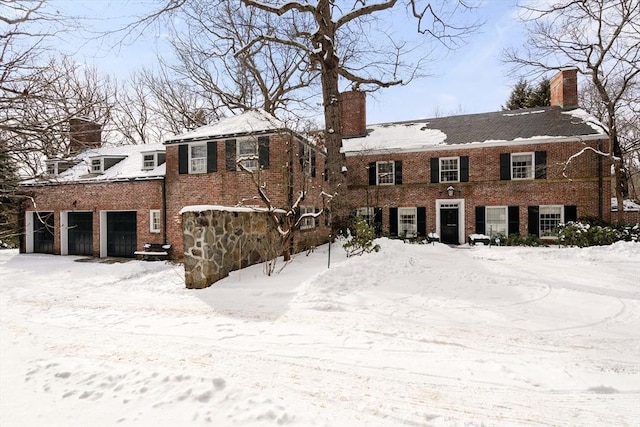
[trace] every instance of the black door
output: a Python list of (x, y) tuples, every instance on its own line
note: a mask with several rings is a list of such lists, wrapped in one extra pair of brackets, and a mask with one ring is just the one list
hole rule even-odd
[(459, 244), (458, 235), (458, 208), (440, 208), (440, 219), (441, 241), (442, 243), (451, 244)]
[(54, 214), (51, 212), (34, 212), (34, 253), (42, 253), (53, 254), (54, 240), (54, 225), (55, 227)]
[(68, 215), (68, 253), (71, 255), (93, 255), (93, 216), (92, 212), (70, 212)]
[(137, 247), (136, 216), (136, 211), (130, 212), (107, 212), (107, 256), (120, 257), (133, 257)]

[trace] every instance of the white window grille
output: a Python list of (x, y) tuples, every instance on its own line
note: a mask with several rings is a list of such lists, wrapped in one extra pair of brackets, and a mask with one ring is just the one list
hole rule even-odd
[(522, 179), (534, 179), (534, 153), (519, 153), (517, 154), (511, 154), (511, 178), (515, 180)]
[(507, 222), (507, 207), (486, 207), (485, 228), (485, 232), (489, 234), (490, 238), (500, 234), (507, 236), (508, 225)]
[(459, 157), (454, 157), (452, 158), (440, 158), (440, 182), (459, 182)]
[(161, 230), (161, 211), (159, 210), (150, 210), (150, 232), (153, 233), (159, 233)]
[(398, 230), (399, 236), (414, 237), (417, 235), (417, 212), (416, 208), (398, 208)]
[(555, 229), (559, 224), (563, 222), (563, 206), (539, 206), (539, 231), (540, 237), (555, 237), (554, 233)]
[(192, 145), (189, 147), (190, 161), (190, 168), (189, 173), (195, 174), (200, 173), (206, 173), (207, 167), (207, 147), (204, 143), (200, 145)]
[(381, 161), (376, 163), (377, 173), (377, 185), (393, 185), (395, 182), (395, 163), (392, 161)]

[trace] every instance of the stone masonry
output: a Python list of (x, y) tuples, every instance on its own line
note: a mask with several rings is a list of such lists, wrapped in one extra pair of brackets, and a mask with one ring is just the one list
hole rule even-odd
[(184, 251), (185, 283), (187, 288), (205, 288), (225, 277), (232, 271), (276, 257), (281, 253), (281, 245), (279, 235), (266, 211), (246, 208), (234, 208), (209, 206), (199, 208), (187, 207), (182, 212)]

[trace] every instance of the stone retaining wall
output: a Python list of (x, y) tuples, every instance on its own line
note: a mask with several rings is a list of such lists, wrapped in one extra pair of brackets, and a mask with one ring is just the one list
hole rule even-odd
[(225, 277), (232, 271), (273, 258), (281, 254), (280, 238), (266, 211), (243, 208), (211, 207), (188, 207), (181, 210), (183, 227), (185, 280), (186, 288), (204, 288)]

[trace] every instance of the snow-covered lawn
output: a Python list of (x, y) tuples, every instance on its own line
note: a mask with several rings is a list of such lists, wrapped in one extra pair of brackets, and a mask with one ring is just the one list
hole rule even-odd
[(338, 244), (331, 248), (331, 269), (327, 269), (327, 245), (307, 256), (301, 253), (279, 275), (264, 277), (261, 264), (241, 271), (205, 290), (185, 290), (182, 265), (133, 261), (122, 263), (78, 262), (77, 258), (0, 251), (0, 426), (176, 426), (267, 425), (388, 426), (411, 425), (444, 426), (640, 426), (640, 244), (626, 243), (594, 248), (516, 248), (402, 244), (398, 241), (380, 240), (381, 252), (346, 260)]

